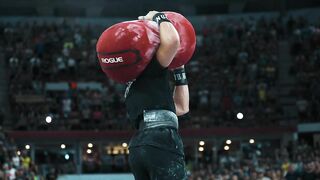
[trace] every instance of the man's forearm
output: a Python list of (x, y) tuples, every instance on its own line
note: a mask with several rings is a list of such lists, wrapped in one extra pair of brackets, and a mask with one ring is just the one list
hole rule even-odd
[(179, 86), (175, 86), (174, 92), (174, 96), (173, 96), (175, 104), (176, 110), (177, 117), (178, 116), (180, 116), (189, 112), (189, 90), (188, 85), (181, 85)]

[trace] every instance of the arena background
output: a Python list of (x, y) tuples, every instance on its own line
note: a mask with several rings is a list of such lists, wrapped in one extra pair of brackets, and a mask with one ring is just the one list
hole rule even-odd
[(96, 40), (104, 29), (115, 23), (127, 20), (131, 20), (152, 10), (167, 10), (179, 12), (187, 17), (195, 27), (197, 35), (197, 49), (192, 59), (187, 66), (190, 88), (191, 121), (180, 122), (180, 130), (185, 145), (186, 161), (190, 179), (300, 179), (304, 180), (319, 179), (320, 169), (320, 83), (319, 79), (320, 65), (320, 0), (271, 0), (267, 1), (251, 0), (170, 0), (154, 1), (140, 0), (136, 1), (96, 0), (0, 0), (0, 170), (0, 179), (58, 179), (132, 179), (127, 161), (128, 153), (127, 143), (133, 131), (128, 122), (123, 101), (124, 86), (113, 82), (104, 75), (98, 64), (95, 49)]

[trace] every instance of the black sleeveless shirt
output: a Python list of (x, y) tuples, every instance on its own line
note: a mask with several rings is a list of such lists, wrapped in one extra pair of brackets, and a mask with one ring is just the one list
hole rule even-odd
[(175, 113), (175, 107), (173, 99), (173, 92), (169, 84), (169, 72), (168, 68), (162, 67), (156, 58), (153, 58), (146, 68), (142, 73), (137, 79), (133, 81), (128, 83), (125, 95), (126, 101), (125, 99), (128, 114), (131, 121), (135, 127), (137, 127), (142, 117), (144, 110), (169, 110)]

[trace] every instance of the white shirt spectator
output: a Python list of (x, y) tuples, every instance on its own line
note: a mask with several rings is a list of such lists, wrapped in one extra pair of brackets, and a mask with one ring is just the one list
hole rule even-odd
[(74, 36), (75, 44), (80, 45), (81, 45), (82, 41), (82, 37), (81, 34), (77, 33), (76, 32)]
[(71, 108), (72, 102), (70, 98), (66, 98), (62, 100), (63, 107), (63, 111), (65, 114), (65, 116), (68, 116), (71, 111)]
[(16, 169), (13, 167), (12, 166), (8, 173), (8, 176), (9, 180), (15, 180), (16, 178)]
[(300, 112), (306, 112), (308, 104), (308, 102), (304, 99), (300, 99), (298, 100), (297, 100), (296, 104), (299, 111)]
[(15, 167), (20, 167), (20, 157), (16, 155), (17, 156), (12, 157), (12, 162)]
[(248, 53), (244, 51), (240, 52), (238, 55), (238, 59), (239, 59), (241, 63), (246, 64), (248, 61)]
[(40, 58), (34, 56), (34, 58), (33, 56), (30, 60), (30, 64), (32, 67), (39, 66), (40, 66)]
[(198, 93), (199, 97), (199, 101), (201, 105), (208, 105), (209, 97), (208, 99), (209, 91), (207, 90), (200, 90)]
[(64, 59), (62, 57), (58, 57), (56, 61), (57, 62), (57, 66), (58, 70), (63, 70), (67, 67), (66, 66)]
[(11, 68), (15, 68), (18, 67), (19, 63), (19, 59), (16, 57), (14, 56), (9, 59), (10, 66)]
[(89, 119), (90, 118), (91, 110), (88, 108), (84, 108), (84, 110), (83, 108), (81, 112), (84, 119)]
[(197, 47), (202, 47), (203, 45), (203, 36), (201, 35), (197, 35), (196, 38), (196, 43)]
[(68, 61), (68, 67), (75, 67), (76, 62), (75, 61), (73, 58), (69, 58)]
[(65, 56), (69, 56), (70, 53), (68, 48), (64, 48), (62, 51), (63, 55)]
[(192, 61), (190, 62), (191, 72), (195, 73), (199, 72), (199, 63), (196, 59), (195, 61)]

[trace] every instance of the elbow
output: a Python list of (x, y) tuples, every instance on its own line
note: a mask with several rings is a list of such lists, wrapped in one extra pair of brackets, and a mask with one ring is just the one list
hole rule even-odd
[(173, 33), (171, 34), (167, 34), (167, 35), (164, 41), (161, 41), (161, 43), (167, 47), (169, 49), (177, 51), (180, 46), (180, 38), (178, 34), (179, 33)]
[(186, 109), (182, 111), (181, 112), (179, 116), (187, 114), (189, 111), (189, 109)]
[(181, 116), (188, 113), (189, 112), (189, 108), (185, 107), (187, 108), (176, 108), (176, 114), (177, 116)]
[(189, 108), (185, 108), (184, 110), (183, 108), (182, 115), (189, 113), (187, 112), (189, 112)]

